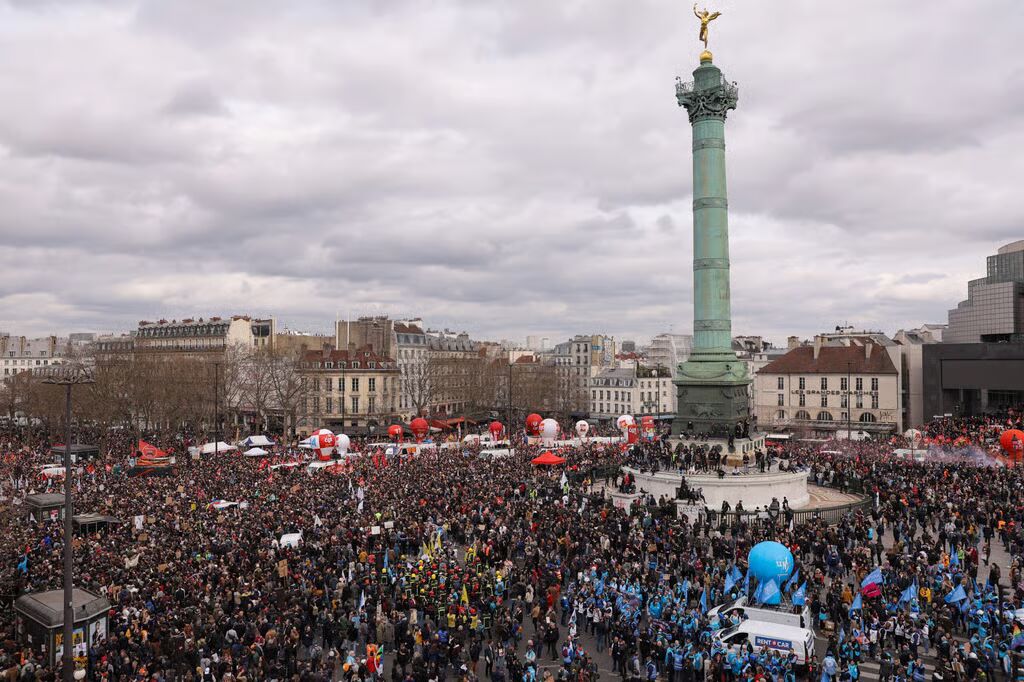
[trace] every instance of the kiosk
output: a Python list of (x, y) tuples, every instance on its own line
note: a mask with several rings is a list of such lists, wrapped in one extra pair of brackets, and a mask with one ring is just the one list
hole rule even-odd
[[(63, 589), (23, 595), (15, 600), (14, 606), (19, 641), (38, 651), (44, 650), (49, 665), (53, 665), (61, 658), (63, 651)], [(89, 643), (105, 638), (107, 634), (109, 602), (105, 597), (74, 587), (73, 602), (75, 615), (73, 632), (74, 654), (76, 658), (86, 656)]]

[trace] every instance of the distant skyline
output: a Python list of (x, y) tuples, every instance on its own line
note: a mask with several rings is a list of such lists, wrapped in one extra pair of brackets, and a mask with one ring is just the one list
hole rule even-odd
[[(702, 48), (689, 4), (675, 0), (475, 3), (461, 0), (297, 4), (136, 0), (0, 0), (0, 102), (0, 330), (29, 335), (133, 330), (139, 320), (235, 314), (274, 315), (281, 326), (327, 332), (337, 313), (413, 316), (485, 339), (547, 336), (552, 344), (575, 333), (601, 332), (641, 341), (663, 331), (691, 332), (691, 129), (673, 94), (675, 76), (688, 80)], [(707, 1), (724, 15), (711, 26), (710, 48), (727, 78), (739, 82), (739, 107), (727, 120), (734, 335), (758, 334), (780, 344), (792, 333), (806, 338), (844, 323), (887, 331), (944, 321), (999, 246), (1024, 237), (1024, 154), (1024, 56), (1018, 46), (1024, 23), (1018, 0), (832, 3), (797, 0), (762, 3)]]

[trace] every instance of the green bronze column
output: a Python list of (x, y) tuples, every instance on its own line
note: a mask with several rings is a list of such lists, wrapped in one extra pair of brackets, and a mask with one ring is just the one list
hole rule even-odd
[(725, 80), (720, 70), (712, 62), (712, 54), (705, 50), (700, 57), (700, 65), (693, 73), (694, 80), (688, 84), (677, 80), (677, 99), (679, 105), (686, 108), (692, 128), (693, 178), (693, 226), (694, 338), (693, 351), (688, 360), (677, 367), (678, 408), (672, 432), (693, 431), (721, 437), (737, 434), (737, 427), (750, 420), (747, 387), (750, 383), (745, 363), (737, 359), (732, 347), (727, 187), (726, 182), (724, 125), (727, 112), (736, 108), (738, 97), (736, 85)]

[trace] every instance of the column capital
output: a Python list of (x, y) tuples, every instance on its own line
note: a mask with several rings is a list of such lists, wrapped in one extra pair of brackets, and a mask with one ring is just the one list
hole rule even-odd
[[(728, 111), (736, 108), (738, 101), (738, 87), (735, 82), (727, 81), (716, 67), (700, 67), (695, 74), (695, 81), (685, 82), (677, 76), (676, 91), (678, 104), (687, 110), (691, 124), (708, 119), (725, 120)], [(714, 68), (715, 74), (697, 74), (703, 68)]]

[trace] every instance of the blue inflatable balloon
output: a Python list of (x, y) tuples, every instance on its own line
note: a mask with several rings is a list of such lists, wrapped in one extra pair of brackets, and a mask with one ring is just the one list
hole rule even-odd
[(759, 585), (763, 586), (770, 581), (774, 581), (775, 589), (769, 588), (761, 601), (767, 604), (776, 604), (780, 603), (784, 581), (791, 575), (794, 567), (794, 559), (790, 550), (780, 543), (772, 541), (764, 541), (753, 547), (748, 556), (748, 564), (750, 573), (759, 580)]

